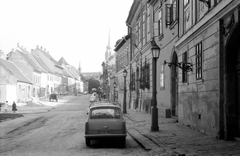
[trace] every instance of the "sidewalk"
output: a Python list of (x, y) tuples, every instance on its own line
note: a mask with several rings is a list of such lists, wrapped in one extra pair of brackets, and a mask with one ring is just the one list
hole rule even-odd
[(177, 123), (176, 119), (168, 118), (158, 118), (159, 126), (159, 132), (150, 132), (151, 126), (151, 114), (147, 114), (142, 112), (137, 112), (133, 110), (128, 110), (127, 114), (123, 115), (125, 116), (128, 133), (131, 136), (147, 151), (149, 155), (153, 156), (157, 155), (166, 156), (172, 155), (185, 156), (191, 156), (222, 155), (226, 156), (231, 155), (231, 156), (236, 155), (240, 155), (240, 142), (236, 142), (230, 141), (219, 140), (212, 136), (198, 132), (198, 131), (180, 124), (181, 123)]

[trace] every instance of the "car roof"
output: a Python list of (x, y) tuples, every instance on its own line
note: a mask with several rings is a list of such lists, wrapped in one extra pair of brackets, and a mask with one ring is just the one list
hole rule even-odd
[(122, 109), (121, 108), (120, 106), (113, 103), (109, 103), (103, 102), (104, 103), (100, 102), (97, 102), (93, 103), (90, 107), (90, 109), (96, 108), (107, 107), (118, 108)]

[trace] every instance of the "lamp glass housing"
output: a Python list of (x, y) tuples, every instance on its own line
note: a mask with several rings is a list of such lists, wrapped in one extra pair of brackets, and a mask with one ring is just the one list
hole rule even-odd
[(127, 77), (127, 71), (128, 70), (124, 69), (123, 74), (124, 77)]
[(158, 59), (159, 57), (160, 52), (160, 48), (156, 45), (154, 45), (151, 50), (152, 50), (152, 56), (153, 58)]

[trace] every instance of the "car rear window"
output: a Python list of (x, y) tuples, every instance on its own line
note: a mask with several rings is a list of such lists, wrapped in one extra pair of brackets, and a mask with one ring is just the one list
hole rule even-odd
[(98, 109), (93, 109), (90, 114), (90, 119), (120, 119), (120, 111), (121, 113), (120, 109), (116, 108), (96, 108)]

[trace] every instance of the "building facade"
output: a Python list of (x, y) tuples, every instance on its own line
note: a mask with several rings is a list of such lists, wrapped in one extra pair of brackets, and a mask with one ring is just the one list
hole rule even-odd
[(124, 93), (124, 79), (123, 72), (125, 68), (128, 72), (128, 74), (126, 78), (127, 96), (126, 99), (127, 103), (127, 107), (125, 108), (129, 109), (131, 107), (130, 97), (130, 75), (129, 77), (130, 69), (129, 71), (130, 67), (130, 34), (128, 34), (117, 41), (115, 47), (114, 51), (116, 52), (116, 72), (115, 77), (112, 83), (116, 82), (115, 95), (115, 99), (122, 105), (123, 105)]
[(193, 66), (193, 70), (187, 73), (180, 70), (178, 76), (178, 103), (179, 109), (178, 111), (179, 121), (185, 124), (195, 127), (201, 131), (211, 134), (220, 138), (229, 139), (240, 136), (240, 121), (239, 84), (238, 71), (239, 53), (237, 44), (239, 32), (239, 8), (240, 2), (236, 0), (225, 0), (207, 1), (205, 3), (198, 1), (189, 1), (185, 0), (184, 2), (179, 2), (179, 39), (175, 42), (177, 59), (178, 62), (190, 62)]
[[(240, 136), (240, 105), (239, 92), (240, 88), (239, 71), (239, 48), (237, 43), (240, 31), (239, 24), (239, 11), (240, 1), (236, 0), (198, 0), (194, 1), (188, 0), (134, 0), (127, 19), (127, 23), (131, 36), (130, 67), (131, 74), (132, 96), (131, 100), (135, 109), (148, 112), (151, 103), (152, 73), (152, 63), (151, 46), (150, 42), (154, 40), (160, 48), (160, 56), (157, 62), (157, 104), (159, 116), (166, 117), (175, 117), (181, 123), (195, 128), (202, 132), (224, 139), (232, 139)], [(144, 72), (144, 69), (151, 72)]]
[(141, 111), (150, 113), (151, 106), (152, 92), (152, 81), (151, 77), (152, 73), (152, 55), (151, 51), (152, 45), (152, 41), (155, 40), (153, 33), (153, 24), (152, 20), (153, 14), (153, 9), (148, 0), (143, 0), (139, 1), (135, 0), (132, 5), (129, 14), (127, 18), (127, 25), (129, 29), (129, 33), (131, 34), (130, 53), (130, 67), (129, 65), (130, 86), (131, 94), (130, 92), (131, 102), (131, 108)]

